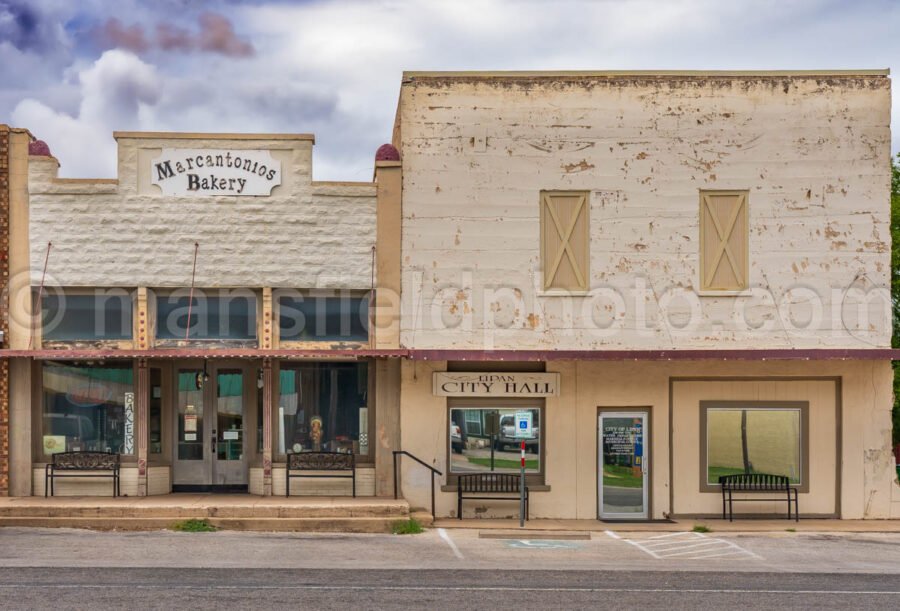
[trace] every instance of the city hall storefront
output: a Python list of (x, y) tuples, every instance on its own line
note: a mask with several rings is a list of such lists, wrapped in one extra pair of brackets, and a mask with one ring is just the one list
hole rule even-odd
[[(884, 362), (827, 358), (817, 361), (785, 357), (762, 361), (751, 354), (729, 354), (727, 359), (699, 360), (662, 358), (625, 361), (597, 356), (533, 362), (487, 361), (489, 354), (466, 353), (467, 361), (438, 361), (431, 358), (451, 353), (422, 351), (403, 363), (402, 430), (404, 447), (446, 473), (437, 500), (438, 516), (457, 517), (456, 477), (470, 473), (520, 473), (520, 445), (525, 442), (526, 481), (530, 489), (531, 518), (622, 520), (659, 520), (682, 517), (718, 517), (722, 510), (718, 476), (739, 473), (767, 473), (786, 476), (798, 490), (802, 517), (856, 517), (865, 511), (858, 498), (862, 457), (856, 455), (865, 419), (871, 416), (869, 405), (878, 404), (877, 390), (892, 372)], [(519, 507), (510, 502), (472, 501), (463, 505), (463, 518), (516, 518)], [(412, 503), (427, 504), (427, 489), (413, 464), (403, 470), (404, 494)], [(739, 513), (757, 516), (784, 516), (783, 502), (742, 502)], [(520, 412), (530, 412), (534, 428), (527, 437), (516, 436), (512, 426)], [(884, 483), (889, 494), (893, 484), (888, 475)]]

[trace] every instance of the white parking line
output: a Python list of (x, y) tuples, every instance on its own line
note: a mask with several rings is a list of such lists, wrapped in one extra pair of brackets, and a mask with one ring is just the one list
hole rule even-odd
[(463, 555), (458, 548), (444, 528), (438, 528), (438, 533), (441, 538), (446, 542), (453, 552), (455, 556), (459, 559), (464, 559)]
[(629, 539), (621, 539), (632, 545), (656, 559), (691, 560), (698, 560), (727, 557), (736, 559), (745, 558), (761, 558), (758, 555), (730, 541), (714, 537), (709, 537), (701, 533), (692, 533), (673, 533), (665, 535), (660, 535), (641, 540)]

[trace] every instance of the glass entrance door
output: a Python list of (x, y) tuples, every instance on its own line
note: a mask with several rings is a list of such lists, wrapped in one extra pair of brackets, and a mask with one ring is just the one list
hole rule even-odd
[(598, 512), (601, 519), (644, 519), (648, 517), (648, 443), (647, 412), (601, 412), (599, 416), (598, 473)]
[(173, 484), (177, 490), (243, 489), (248, 483), (248, 459), (246, 450), (253, 447), (246, 438), (245, 409), (247, 405), (255, 405), (251, 395), (257, 389), (245, 383), (250, 368), (243, 366), (177, 366), (175, 373), (175, 434), (173, 469)]

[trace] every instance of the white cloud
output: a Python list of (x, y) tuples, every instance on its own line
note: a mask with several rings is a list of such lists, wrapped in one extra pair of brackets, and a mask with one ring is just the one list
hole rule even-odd
[[(110, 175), (116, 159), (110, 133), (115, 129), (314, 132), (317, 136), (314, 173), (317, 179), (370, 179), (374, 149), (390, 138), (402, 70), (595, 69), (755, 69), (888, 67), (900, 52), (900, 6), (887, 0), (861, 0), (853, 4), (834, 0), (684, 0), (679, 2), (653, 0), (324, 0), (306, 3), (205, 1), (198, 5), (168, 0), (180, 10), (162, 11), (137, 0), (122, 0), (113, 7), (99, 0), (86, 0), (83, 10), (97, 23), (116, 16), (125, 26), (138, 23), (150, 33), (161, 18), (194, 28), (198, 11), (209, 10), (228, 16), (239, 38), (253, 44), (253, 57), (229, 58), (213, 54), (168, 52), (153, 48), (139, 58), (120, 51), (109, 51), (96, 60), (76, 41), (67, 80), (57, 63), (21, 83), (41, 83), (0, 93), (0, 117), (15, 105), (13, 121), (38, 133), (61, 159), (64, 176)], [(77, 113), (72, 111), (72, 90), (81, 95)], [(77, 132), (79, 144), (63, 143)], [(28, 69), (40, 72), (32, 60)], [(894, 148), (900, 148), (900, 131)]]

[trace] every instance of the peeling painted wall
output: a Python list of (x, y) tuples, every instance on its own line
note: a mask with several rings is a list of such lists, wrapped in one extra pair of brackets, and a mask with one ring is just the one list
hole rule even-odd
[[(400, 114), (403, 169), (403, 275), (402, 344), (419, 348), (501, 348), (884, 347), (890, 346), (889, 287), (890, 81), (884, 76), (771, 76), (561, 77), (409, 77), (401, 89)], [(699, 293), (699, 193), (701, 189), (749, 189), (751, 292), (740, 296)], [(540, 295), (539, 191), (552, 189), (590, 191), (590, 295), (561, 297)]]
[[(98, 287), (181, 287), (190, 285), (194, 243), (199, 242), (196, 285), (202, 287), (368, 288), (371, 282), (371, 249), (375, 241), (375, 185), (367, 183), (318, 183), (312, 181), (312, 142), (308, 140), (211, 138), (207, 139), (149, 138), (120, 138), (118, 181), (57, 179), (57, 160), (47, 157), (30, 157), (31, 254), (32, 284), (39, 284), (48, 241), (54, 242), (46, 274), (51, 285)], [(166, 197), (149, 180), (149, 161), (163, 148), (266, 149), (282, 162), (282, 185), (274, 188), (270, 197)]]

